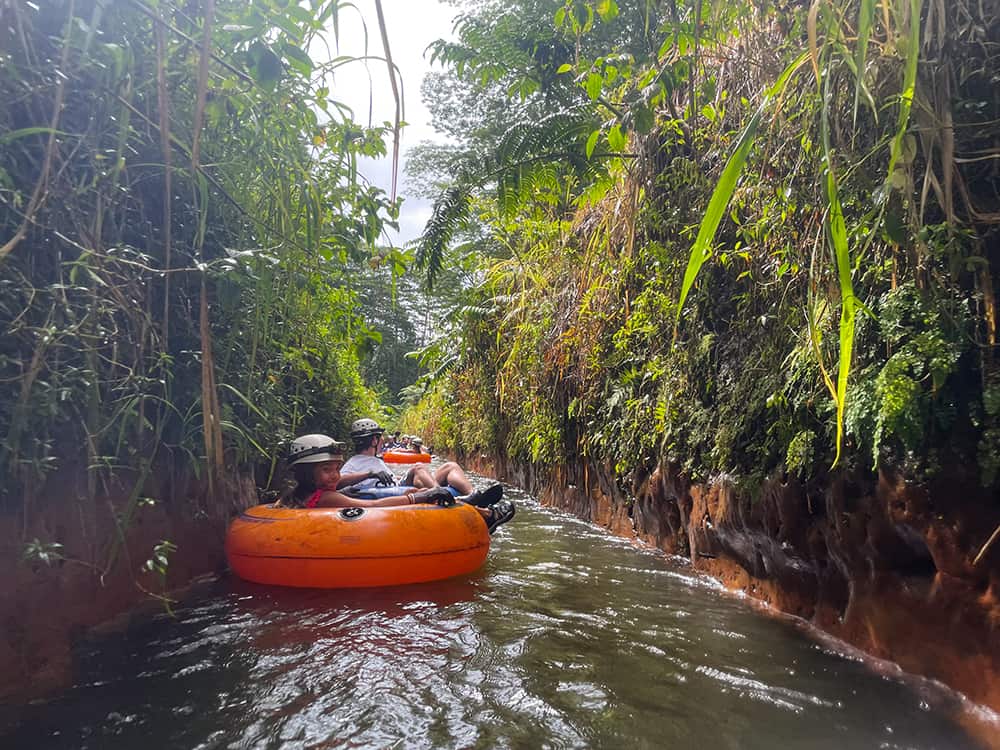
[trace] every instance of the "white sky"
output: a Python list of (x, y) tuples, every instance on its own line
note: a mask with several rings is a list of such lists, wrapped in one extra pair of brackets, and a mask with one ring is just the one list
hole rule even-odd
[[(424, 55), (426, 48), (438, 38), (452, 38), (452, 21), (458, 10), (435, 0), (382, 0), (393, 63), (401, 70), (405, 126), (401, 136), (401, 152), (397, 193), (405, 198), (401, 210), (399, 235), (390, 230), (390, 240), (397, 246), (418, 237), (431, 213), (430, 203), (408, 195), (404, 175), (407, 149), (424, 140), (444, 140), (433, 130), (428, 112), (421, 101), (420, 86), (426, 72), (431, 70), (429, 56)], [(386, 64), (381, 60), (368, 60), (366, 73), (364, 62), (352, 63), (339, 69), (330, 96), (352, 107), (358, 124), (367, 125), (370, 106), (372, 111), (371, 123), (377, 125), (394, 119), (395, 107)], [(368, 54), (382, 56), (383, 52), (374, 0), (355, 0), (365, 23), (356, 11), (347, 8), (341, 13), (339, 55), (365, 55), (365, 27), (367, 27)], [(390, 156), (381, 160), (364, 160), (359, 169), (370, 181), (389, 193), (391, 188), (392, 140), (391, 134), (386, 138)], [(310, 51), (316, 60), (319, 56), (320, 46), (314, 45)]]

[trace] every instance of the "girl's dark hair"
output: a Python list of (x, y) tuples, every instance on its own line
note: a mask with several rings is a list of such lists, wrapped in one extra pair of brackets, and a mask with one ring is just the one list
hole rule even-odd
[(293, 506), (302, 507), (306, 501), (317, 489), (314, 479), (314, 473), (315, 463), (292, 465), (292, 476), (294, 480), (291, 485), (282, 495), (282, 503)]

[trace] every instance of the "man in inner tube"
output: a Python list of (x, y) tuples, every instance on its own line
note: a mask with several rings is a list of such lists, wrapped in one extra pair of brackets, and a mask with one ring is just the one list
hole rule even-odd
[(400, 488), (413, 487), (422, 490), (445, 488), (455, 497), (462, 497), (464, 501), (479, 508), (486, 521), (491, 533), (500, 525), (513, 518), (515, 511), (514, 502), (502, 499), (503, 489), (501, 484), (495, 484), (482, 491), (476, 491), (462, 468), (456, 462), (446, 462), (432, 473), (424, 466), (417, 466), (410, 469), (398, 485), (395, 477), (384, 462), (376, 455), (382, 446), (384, 430), (374, 419), (362, 418), (351, 424), (351, 436), (356, 452), (343, 466), (337, 488), (348, 494), (361, 495), (378, 487), (400, 486)]
[(377, 454), (381, 452), (384, 430), (374, 419), (362, 418), (351, 424), (351, 436), (356, 453), (343, 465), (338, 489), (361, 491), (378, 486), (391, 486), (399, 484), (420, 489), (431, 489), (437, 487), (447, 487), (456, 496), (473, 493), (473, 485), (461, 467), (456, 462), (446, 462), (432, 473), (425, 466), (417, 466), (410, 469), (399, 483), (385, 462)]

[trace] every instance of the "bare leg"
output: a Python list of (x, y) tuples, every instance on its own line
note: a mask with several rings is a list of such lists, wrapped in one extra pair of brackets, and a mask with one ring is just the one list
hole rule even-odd
[(473, 490), (473, 486), (462, 468), (456, 462), (447, 462), (436, 470), (434, 478), (439, 486), (450, 486), (456, 489), (460, 495), (465, 495), (470, 494)]
[(435, 479), (425, 467), (420, 466), (410, 469), (404, 477), (402, 481), (403, 485), (416, 487), (422, 489), (430, 489), (439, 486)]

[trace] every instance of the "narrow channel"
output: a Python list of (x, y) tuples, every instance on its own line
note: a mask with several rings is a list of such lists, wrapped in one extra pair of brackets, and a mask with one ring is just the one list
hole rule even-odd
[(521, 491), (508, 491), (520, 506), (517, 517), (496, 534), (486, 566), (470, 577), (417, 586), (344, 592), (267, 588), (225, 578), (206, 585), (176, 607), (174, 617), (162, 613), (120, 634), (92, 640), (80, 648), (76, 686), (51, 702), (28, 707), (0, 736), (4, 748), (461, 748), (969, 748), (977, 746), (952, 718), (960, 707), (955, 695), (929, 682), (881, 673), (812, 639), (797, 624), (768, 615), (658, 553), (647, 552), (565, 514), (541, 506)]

